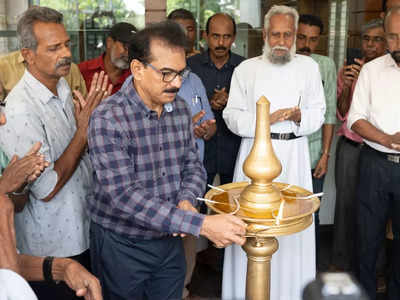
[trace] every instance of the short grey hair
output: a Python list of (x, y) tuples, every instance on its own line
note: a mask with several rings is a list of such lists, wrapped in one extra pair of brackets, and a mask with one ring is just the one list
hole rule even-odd
[(400, 14), (400, 6), (395, 6), (388, 10), (388, 11), (385, 16), (384, 21), (384, 29), (386, 32), (387, 21), (392, 14)]
[(288, 6), (282, 5), (275, 5), (271, 7), (271, 8), (267, 13), (264, 18), (264, 29), (266, 33), (268, 32), (270, 24), (270, 20), (272, 16), (277, 15), (289, 15), (293, 17), (294, 21), (295, 31), (297, 31), (298, 25), (299, 15), (296, 9), (293, 8)]
[(20, 18), (17, 25), (17, 36), (19, 44), (20, 49), (26, 48), (36, 50), (38, 45), (36, 37), (33, 30), (34, 24), (37, 22), (63, 24), (63, 15), (59, 12), (55, 10), (48, 7), (33, 6), (27, 9)]
[(377, 28), (381, 27), (383, 30), (383, 20), (381, 18), (377, 18), (370, 21), (362, 26), (362, 34), (365, 34), (368, 30)]

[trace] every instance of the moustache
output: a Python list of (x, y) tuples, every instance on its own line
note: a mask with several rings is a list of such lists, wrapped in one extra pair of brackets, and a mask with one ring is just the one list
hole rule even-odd
[(396, 63), (400, 63), (400, 50), (398, 50), (391, 52), (391, 55), (393, 59), (394, 59)]
[(290, 50), (286, 47), (282, 46), (276, 46), (271, 49), (272, 51), (279, 50), (283, 50), (288, 51)]
[(126, 62), (130, 61), (129, 60), (128, 56), (121, 56), (120, 59)]
[(164, 90), (164, 93), (178, 93), (179, 89), (180, 88), (172, 88)]
[(63, 58), (61, 59), (57, 62), (55, 67), (57, 68), (61, 67), (69, 65), (68, 66), (72, 65), (71, 64), (72, 60), (70, 57), (65, 57), (67, 58)]
[(223, 51), (227, 50), (227, 48), (222, 46), (218, 46), (220, 47), (216, 47), (215, 50), (225, 50)]
[(300, 49), (298, 49), (298, 52), (311, 53), (311, 49), (308, 47), (304, 47)]

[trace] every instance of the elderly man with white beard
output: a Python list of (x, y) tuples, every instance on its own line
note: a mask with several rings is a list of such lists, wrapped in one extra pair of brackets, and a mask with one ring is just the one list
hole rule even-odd
[[(263, 55), (243, 61), (235, 70), (232, 77), (231, 88), (227, 105), (223, 112), (223, 117), (229, 129), (234, 133), (242, 137), (242, 140), (235, 168), (234, 177), (235, 182), (248, 180), (242, 169), (243, 164), (251, 149), (254, 140), (256, 121), (256, 103), (261, 96), (265, 96), (271, 103), (271, 137), (275, 152), (282, 164), (282, 172), (276, 181), (297, 185), (311, 191), (312, 183), (307, 135), (317, 131), (324, 122), (325, 104), (324, 93), (318, 66), (310, 57), (296, 54), (295, 41), (299, 15), (295, 9), (285, 6), (273, 6), (265, 16), (265, 22), (263, 34), (265, 42)], [(303, 286), (315, 277), (315, 247), (314, 224), (300, 233), (278, 238), (279, 250), (274, 255), (271, 266), (271, 300), (300, 300)], [(245, 290), (247, 259), (245, 252), (238, 246), (231, 246), (225, 249), (223, 276), (222, 299), (245, 299)]]

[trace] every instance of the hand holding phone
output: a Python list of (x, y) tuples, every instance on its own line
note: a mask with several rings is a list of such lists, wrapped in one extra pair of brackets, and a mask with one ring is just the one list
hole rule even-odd
[(357, 62), (357, 60), (361, 60), (363, 55), (360, 49), (355, 49), (349, 48), (347, 51), (346, 61), (346, 65), (350, 66), (348, 65), (358, 64), (359, 66), (359, 62)]

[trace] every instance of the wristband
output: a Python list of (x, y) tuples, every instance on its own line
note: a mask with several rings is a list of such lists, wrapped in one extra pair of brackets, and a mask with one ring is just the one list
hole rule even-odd
[(46, 282), (51, 283), (56, 283), (53, 278), (52, 273), (52, 265), (54, 258), (53, 256), (48, 256), (44, 258), (42, 269), (43, 267), (43, 276)]

